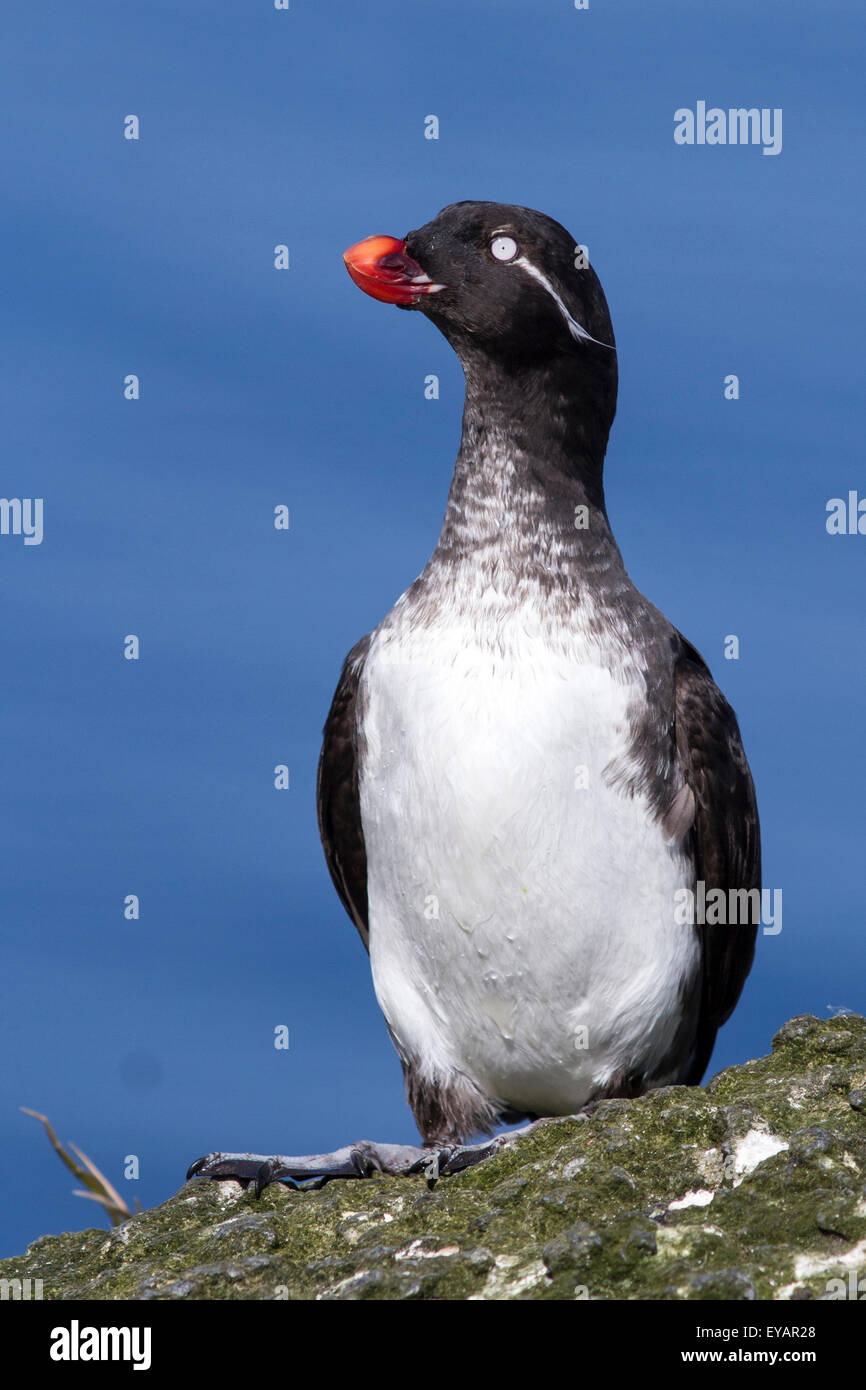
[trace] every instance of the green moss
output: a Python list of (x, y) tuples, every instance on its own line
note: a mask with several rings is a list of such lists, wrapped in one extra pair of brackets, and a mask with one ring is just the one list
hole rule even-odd
[(546, 1122), (488, 1162), (427, 1190), (421, 1177), (333, 1183), (318, 1192), (269, 1187), (259, 1200), (235, 1185), (194, 1181), (168, 1201), (115, 1229), (41, 1238), (23, 1256), (0, 1263), (0, 1278), (42, 1278), (48, 1299), (465, 1299), (682, 1298), (699, 1300), (826, 1296), (828, 1279), (847, 1274), (843, 1257), (864, 1242), (861, 1269), (866, 1270), (866, 1020), (852, 1015), (825, 1021), (807, 1017), (792, 1020), (774, 1037), (772, 1055), (722, 1072), (704, 1088), (666, 1088), (635, 1101), (605, 1101), (592, 1115)]

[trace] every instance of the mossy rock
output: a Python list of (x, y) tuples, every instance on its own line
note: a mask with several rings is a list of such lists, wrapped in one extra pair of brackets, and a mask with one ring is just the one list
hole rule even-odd
[(428, 1189), (420, 1176), (335, 1182), (316, 1192), (272, 1186), (258, 1199), (235, 1182), (192, 1181), (170, 1200), (115, 1229), (42, 1237), (23, 1256), (0, 1262), (0, 1279), (41, 1278), (46, 1299), (621, 1299), (768, 1300), (830, 1297), (831, 1282), (866, 1266), (866, 1019), (846, 1014), (828, 1021), (806, 1016), (789, 1021), (774, 1038), (772, 1055), (721, 1072), (704, 1088), (667, 1087), (636, 1100), (603, 1102), (591, 1116), (547, 1121), (486, 1163)]

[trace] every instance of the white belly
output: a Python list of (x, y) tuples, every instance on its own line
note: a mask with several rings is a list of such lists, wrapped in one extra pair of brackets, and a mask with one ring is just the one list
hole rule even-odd
[(644, 799), (607, 787), (603, 774), (611, 760), (628, 756), (627, 706), (642, 690), (608, 670), (579, 631), (552, 641), (526, 611), (500, 625), (495, 646), (481, 646), (470, 623), (443, 613), (430, 627), (379, 629), (368, 653), (361, 689), (364, 731), (360, 796), (367, 855), (371, 962), (377, 998), (402, 1050), (430, 1075), (466, 1072), (489, 1097), (509, 1107), (540, 1113), (570, 1113), (621, 1070), (652, 1069), (671, 1046), (679, 1016), (681, 985), (695, 976), (699, 958), (692, 931), (674, 923), (677, 890), (692, 886), (691, 866), (678, 847), (667, 844)]

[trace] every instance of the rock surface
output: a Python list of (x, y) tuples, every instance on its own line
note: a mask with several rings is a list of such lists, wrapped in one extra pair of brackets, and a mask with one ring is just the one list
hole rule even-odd
[(168, 1201), (115, 1229), (42, 1237), (23, 1256), (0, 1262), (0, 1278), (42, 1278), (49, 1299), (699, 1299), (826, 1299), (853, 1270), (866, 1277), (866, 1018), (846, 1015), (823, 1021), (808, 1015), (789, 1021), (774, 1038), (772, 1055), (721, 1072), (704, 1088), (669, 1087), (636, 1100), (603, 1102), (592, 1116), (550, 1120), (486, 1163), (428, 1189), (421, 1178), (385, 1178), (333, 1183), (318, 1192), (269, 1187), (258, 1201), (236, 1183), (192, 1182)]

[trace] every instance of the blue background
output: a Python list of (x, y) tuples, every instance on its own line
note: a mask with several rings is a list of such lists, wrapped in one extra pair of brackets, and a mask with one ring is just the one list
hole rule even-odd
[[(862, 17), (855, 3), (604, 3), (578, 13), (568, 0), (438, 0), (436, 5), (295, 1), (287, 14), (252, 0), (71, 6), (54, 0), (7, 13), (2, 109), (3, 496), (45, 498), (44, 544), (2, 536), (2, 702), (2, 1254), (46, 1232), (101, 1223), (20, 1104), (47, 1112), (62, 1138), (78, 1143), (131, 1199), (156, 1204), (178, 1188), (189, 1160), (212, 1148), (308, 1152), (363, 1137), (410, 1141), (416, 1136), (362, 949), (328, 878), (315, 827), (314, 787), (320, 732), (344, 654), (420, 572), (437, 538), (459, 432), (463, 380), (455, 357), (428, 322), (369, 301), (349, 282), (339, 258), (344, 247), (373, 231), (401, 235), (459, 198), (502, 200), (545, 210), (587, 245), (610, 302), (619, 347), (620, 403), (607, 460), (608, 511), (632, 578), (702, 650), (738, 713), (760, 795), (767, 886), (784, 890), (783, 933), (763, 939), (740, 1008), (719, 1039), (712, 1070), (767, 1051), (773, 1031), (793, 1013), (866, 1008), (862, 943), (865, 537), (826, 534), (826, 500), (866, 486), (859, 412), (863, 366)], [(784, 108), (783, 151), (675, 146), (673, 112), (697, 104)], [(140, 1156), (141, 1181), (122, 1181), (124, 1155)], [(125, 894), (140, 894), (141, 921), (123, 919)], [(141, 376), (141, 401), (123, 400), (126, 374)], [(122, 659), (125, 634), (141, 637), (141, 660)], [(275, 764), (290, 765), (291, 790), (273, 789)], [(290, 532), (272, 528), (277, 503), (291, 507)], [(292, 269), (274, 270), (273, 247), (288, 243)], [(726, 634), (740, 636), (740, 661), (722, 659)], [(122, 138), (127, 113), (141, 117), (140, 141)], [(741, 400), (724, 400), (723, 377), (740, 376)], [(441, 119), (439, 142), (422, 138), (426, 114)], [(424, 400), (426, 374), (441, 377), (441, 399)], [(273, 1049), (276, 1025), (290, 1028), (290, 1051)]]

